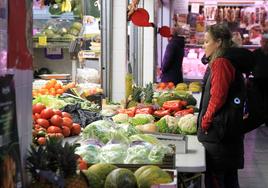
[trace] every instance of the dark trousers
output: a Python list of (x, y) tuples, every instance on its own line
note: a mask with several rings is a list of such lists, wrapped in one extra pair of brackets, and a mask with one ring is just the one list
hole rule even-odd
[(268, 126), (268, 84), (267, 86), (268, 79), (262, 79), (256, 78), (254, 81), (254, 85), (255, 83), (261, 93), (261, 95), (264, 107), (265, 115), (264, 114), (265, 122), (266, 126)]
[(205, 187), (208, 188), (239, 188), (238, 175), (238, 171), (236, 170), (228, 170), (230, 171), (220, 172), (211, 172), (207, 171), (205, 174)]

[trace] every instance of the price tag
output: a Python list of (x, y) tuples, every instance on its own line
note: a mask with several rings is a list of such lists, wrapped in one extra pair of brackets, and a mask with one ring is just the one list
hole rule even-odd
[(48, 45), (47, 44), (47, 37), (45, 36), (39, 36), (38, 39), (38, 44), (44, 46)]
[(78, 55), (80, 56), (78, 57), (84, 59), (89, 58), (96, 58), (96, 54), (93, 52), (88, 51), (84, 50), (85, 51), (80, 51)]
[(191, 13), (197, 13), (198, 15), (199, 12), (200, 4), (196, 3), (192, 3), (191, 8)]

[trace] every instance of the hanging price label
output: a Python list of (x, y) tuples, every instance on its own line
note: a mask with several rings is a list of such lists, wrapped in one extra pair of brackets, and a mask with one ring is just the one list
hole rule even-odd
[(47, 44), (47, 37), (45, 36), (39, 36), (38, 39), (38, 44), (42, 46), (46, 46)]

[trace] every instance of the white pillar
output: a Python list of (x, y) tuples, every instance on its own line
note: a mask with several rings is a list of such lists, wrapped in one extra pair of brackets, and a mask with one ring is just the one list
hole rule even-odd
[[(143, 85), (148, 84), (146, 83), (153, 82), (154, 80), (154, 72), (155, 52), (155, 48), (156, 48), (154, 28), (150, 27), (145, 27), (144, 30), (144, 43), (143, 62)], [(155, 23), (155, 4), (154, 0), (145, 0), (144, 3), (144, 7), (148, 12), (150, 16), (150, 18), (149, 22), (151, 22)]]
[[(172, 6), (174, 2), (172, 1), (174, 0), (167, 2), (165, 1), (163, 4), (163, 19), (162, 17), (163, 22), (163, 26), (166, 25), (164, 26), (169, 26), (171, 28), (172, 26), (173, 10)], [(168, 39), (163, 37), (162, 38), (162, 58), (163, 58), (167, 44), (168, 44)]]
[(125, 98), (125, 77), (126, 73), (127, 51), (127, 9), (128, 1), (126, 0), (114, 0), (113, 3), (113, 24), (112, 28), (113, 32), (112, 38), (113, 36), (112, 59), (112, 70), (108, 70), (108, 71), (112, 71), (112, 100), (116, 101), (120, 101)]

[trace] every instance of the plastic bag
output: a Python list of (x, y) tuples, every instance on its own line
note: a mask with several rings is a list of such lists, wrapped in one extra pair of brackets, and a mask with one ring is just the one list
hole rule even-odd
[(98, 70), (90, 68), (86, 68), (82, 69), (78, 68), (77, 71), (77, 75), (76, 79), (77, 83), (100, 83), (100, 75), (98, 71)]
[(123, 164), (126, 156), (127, 145), (123, 144), (117, 144), (119, 143), (113, 144), (114, 143), (110, 143), (101, 148), (99, 156), (100, 162), (103, 163)]

